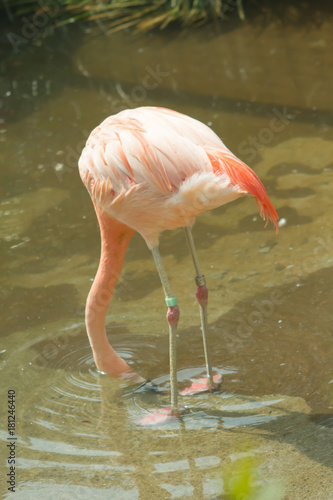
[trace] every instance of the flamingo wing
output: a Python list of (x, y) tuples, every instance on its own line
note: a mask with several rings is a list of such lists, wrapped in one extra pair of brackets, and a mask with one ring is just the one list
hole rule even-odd
[(80, 172), (82, 177), (88, 170), (94, 178), (102, 181), (109, 178), (115, 191), (119, 193), (124, 189), (128, 189), (133, 184), (147, 183), (166, 195), (174, 192), (186, 178), (191, 177), (195, 172), (214, 171), (205, 150), (205, 146), (223, 147), (223, 143), (211, 130), (200, 122), (179, 113), (161, 108), (145, 108), (123, 111), (106, 119), (101, 125), (93, 130), (82, 153), (79, 163)]
[(178, 191), (184, 182), (196, 174), (212, 172), (219, 178), (223, 176), (229, 185), (238, 189), (239, 195), (250, 194), (256, 199), (262, 217), (273, 222), (277, 228), (277, 215), (260, 180), (250, 168), (230, 152), (221, 140), (210, 128), (199, 121), (177, 112), (164, 108), (142, 107), (123, 111), (104, 120), (90, 135), (79, 162), (80, 173), (85, 183), (98, 181), (100, 193), (111, 192), (115, 196), (131, 191), (134, 185), (147, 184), (163, 196), (169, 196)]

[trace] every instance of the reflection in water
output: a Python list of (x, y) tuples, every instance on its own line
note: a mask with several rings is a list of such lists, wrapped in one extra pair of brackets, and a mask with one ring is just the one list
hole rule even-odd
[[(247, 454), (259, 453), (269, 460), (273, 459), (267, 449), (267, 440), (281, 438), (281, 429), (288, 430), (285, 441), (293, 441), (292, 433), (301, 428), (305, 435), (317, 434), (316, 425), (307, 420), (309, 408), (302, 399), (285, 396), (266, 397), (242, 396), (226, 392), (183, 398), (186, 409), (182, 420), (153, 428), (141, 428), (137, 424), (147, 409), (168, 403), (168, 376), (161, 376), (154, 381), (166, 392), (165, 396), (151, 392), (141, 393), (105, 376), (98, 375), (88, 346), (77, 340), (72, 347), (49, 362), (47, 369), (33, 362), (29, 370), (29, 380), (23, 381), (21, 391), (32, 385), (24, 406), (18, 413), (22, 443), (20, 450), (20, 465), (22, 472), (29, 471), (30, 480), (36, 476), (41, 482), (51, 476), (60, 486), (71, 480), (75, 499), (87, 494), (86, 487), (79, 486), (88, 478), (91, 485), (103, 494), (115, 495), (130, 494), (145, 498), (151, 493), (157, 498), (162, 497), (164, 489), (178, 496), (187, 490), (199, 498), (202, 494), (209, 497), (220, 493), (222, 485), (222, 464), (230, 462), (230, 453), (251, 436), (256, 444), (248, 450)], [(204, 367), (179, 370), (180, 384), (188, 382), (189, 378), (200, 376)], [(140, 354), (119, 346), (119, 351), (129, 359)], [(224, 369), (224, 377), (237, 377), (237, 371)], [(21, 492), (29, 495), (31, 484)], [(306, 449), (307, 443), (303, 442), (300, 446)]]
[[(183, 498), (217, 498), (225, 489), (225, 469), (247, 445), (246, 456), (261, 457), (259, 481), (282, 480), (290, 498), (331, 498), (333, 376), (331, 359), (332, 289), (332, 120), (330, 28), (327, 23), (304, 32), (302, 26), (292, 29), (273, 23), (263, 30), (249, 23), (221, 35), (205, 30), (179, 34), (132, 36), (123, 33), (110, 36), (94, 31), (87, 34), (67, 29), (29, 44), (17, 53), (4, 56), (6, 102), (1, 110), (0, 134), (2, 167), (0, 211), (1, 318), (2, 340), (0, 355), (1, 384), (4, 392), (13, 387), (17, 393), (18, 474), (16, 498), (78, 498), (118, 499)], [(159, 385), (161, 392), (143, 391), (97, 374), (83, 324), (85, 299), (98, 264), (99, 238), (95, 217), (77, 172), (77, 161), (89, 130), (119, 107), (128, 107), (128, 100), (133, 105), (158, 104), (177, 109), (208, 123), (245, 162), (252, 155), (251, 165), (263, 180), (283, 222), (278, 236), (263, 228), (254, 203), (247, 198), (200, 216), (194, 230), (199, 256), (210, 287), (209, 317), (213, 367), (224, 375), (221, 392), (181, 398), (186, 409), (182, 420), (154, 428), (142, 428), (137, 423), (151, 410), (169, 403), (167, 327), (162, 293), (150, 254), (139, 234), (134, 236), (128, 251), (123, 273), (110, 307), (107, 330), (112, 344), (133, 368)], [(181, 305), (178, 376), (180, 390), (205, 371), (191, 265), (181, 230), (161, 235), (161, 252)], [(1, 407), (1, 440), (8, 440), (6, 406)]]

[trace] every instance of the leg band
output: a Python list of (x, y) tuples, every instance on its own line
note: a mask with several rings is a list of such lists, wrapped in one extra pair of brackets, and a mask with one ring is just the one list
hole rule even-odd
[(195, 278), (195, 282), (198, 287), (201, 286), (205, 286), (206, 284), (205, 276), (203, 275), (199, 276), (196, 276)]
[(171, 296), (173, 297), (166, 297), (165, 300), (166, 304), (168, 307), (172, 307), (178, 304), (176, 296)]

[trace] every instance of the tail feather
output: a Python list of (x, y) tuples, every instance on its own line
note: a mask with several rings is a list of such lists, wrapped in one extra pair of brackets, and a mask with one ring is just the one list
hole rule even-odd
[(232, 184), (237, 185), (244, 191), (252, 195), (255, 199), (259, 208), (261, 217), (266, 221), (265, 228), (271, 219), (278, 233), (278, 227), (277, 223), (278, 217), (276, 210), (269, 199), (263, 184), (253, 170), (235, 156), (230, 152), (219, 152), (214, 151), (214, 153), (207, 153), (215, 174), (220, 175), (224, 173), (227, 174)]

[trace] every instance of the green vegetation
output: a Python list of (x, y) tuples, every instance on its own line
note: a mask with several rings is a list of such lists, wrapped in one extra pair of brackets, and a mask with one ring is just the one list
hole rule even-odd
[(228, 500), (280, 500), (284, 497), (285, 489), (282, 483), (275, 481), (270, 481), (263, 485), (260, 476), (260, 464), (256, 459), (248, 455), (235, 459), (224, 471), (223, 477), (224, 489), (224, 494), (223, 499)]
[(55, 24), (59, 26), (65, 24), (76, 21), (104, 21), (110, 30), (114, 31), (126, 28), (132, 27), (137, 31), (146, 31), (156, 28), (163, 29), (171, 23), (177, 22), (182, 25), (202, 24), (208, 21), (225, 19), (234, 12), (238, 12), (239, 18), (244, 19), (243, 0), (98, 0), (4, 0), (2, 7), (7, 13), (9, 19), (26, 15), (36, 15), (43, 12), (49, 15), (55, 19)]

